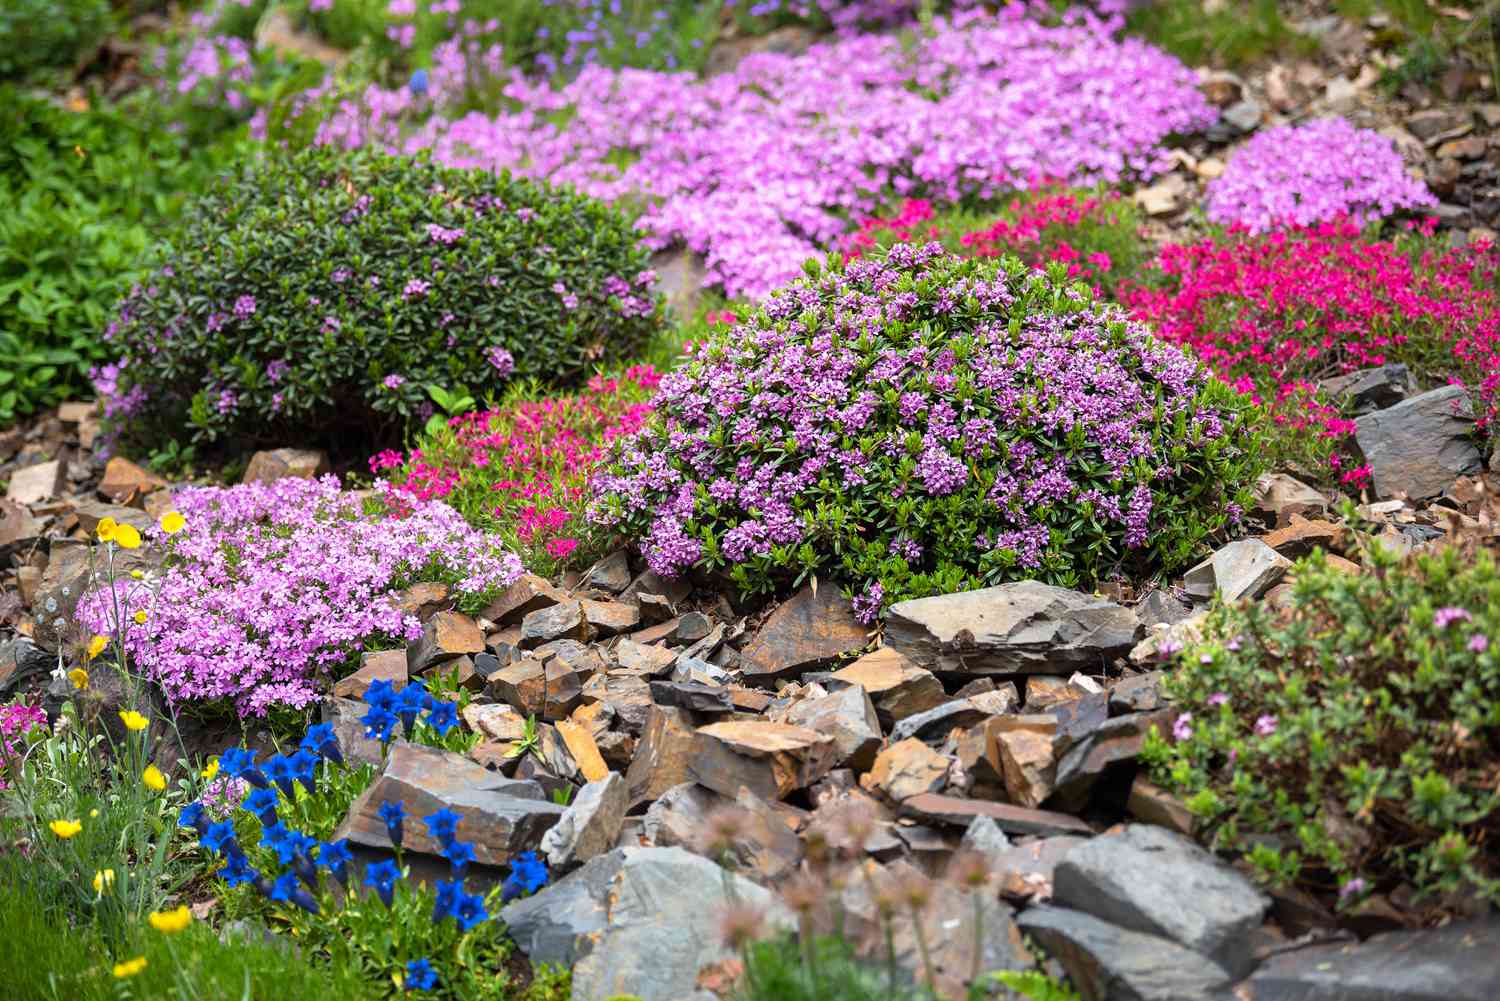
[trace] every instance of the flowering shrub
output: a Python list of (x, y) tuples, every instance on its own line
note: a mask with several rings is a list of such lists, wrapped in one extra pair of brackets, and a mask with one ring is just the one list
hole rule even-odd
[(497, 409), (458, 416), (440, 433), (424, 437), (407, 456), (389, 450), (370, 459), (372, 472), (387, 475), (399, 491), (420, 501), (441, 499), (460, 511), (472, 525), (497, 533), (535, 572), (548, 573), (573, 557), (582, 543), (587, 556), (587, 480), (614, 440), (637, 431), (651, 414), (650, 400), (662, 378), (651, 366), (634, 366), (617, 377), (595, 376), (581, 394), (537, 399), (519, 398)]
[(6, 770), (19, 754), (28, 733), (34, 728), (46, 728), (48, 721), (45, 713), (40, 707), (27, 704), (19, 699), (0, 706), (0, 790), (7, 788), (4, 776)]
[[(261, 716), (276, 707), (305, 708), (318, 700), (324, 688), (362, 648), (373, 643), (400, 645), (421, 636), (420, 621), (397, 606), (398, 590), (415, 582), (437, 580), (453, 585), (459, 607), (477, 610), (495, 590), (512, 582), (522, 573), (518, 559), (466, 524), (454, 509), (437, 502), (414, 503), (382, 489), (366, 503), (327, 477), (318, 481), (283, 479), (271, 484), (185, 490), (175, 498), (187, 528), (162, 541), (169, 554), (157, 580), (116, 584), (124, 619), (124, 648), (134, 664), (175, 703), (229, 703), (243, 716)], [(115, 603), (109, 589), (97, 589), (80, 602), (78, 614), (86, 629), (114, 634)]]
[(744, 591), (762, 591), (819, 571), (859, 592), (858, 605), (868, 619), (886, 602), (1031, 577), (1069, 585), (1090, 583), (1121, 566), (1179, 566), (1245, 505), (1257, 463), (1248, 402), (1116, 311), (1097, 306), (1085, 290), (1025, 268), (1018, 260), (958, 259), (937, 247), (900, 244), (880, 259), (840, 260), (770, 297), (757, 314), (699, 349), (692, 361), (663, 380), (652, 422), (618, 446), (616, 463), (596, 478), (595, 519), (638, 540), (652, 569), (671, 576), (693, 567), (726, 572)]
[(477, 394), (513, 375), (566, 383), (603, 361), (632, 354), (657, 326), (659, 316), (644, 258), (623, 216), (591, 200), (527, 181), (438, 167), (428, 162), (373, 154), (341, 155), (325, 148), (251, 167), (195, 204), (164, 266), (122, 301), (118, 318), (104, 333), (122, 357), (97, 375), (107, 412), (132, 434), (155, 443), (189, 433), (208, 441), (278, 441), (316, 429), (330, 440), (385, 438), (427, 407), (428, 386)]
[[(1237, 233), (1185, 246), (1167, 246), (1148, 271), (1148, 284), (1124, 287), (1121, 300), (1164, 339), (1191, 349), (1226, 380), (1276, 406), (1276, 420), (1292, 432), (1323, 440), (1323, 456), (1353, 425), (1315, 391), (1319, 380), (1390, 362), (1403, 362), (1425, 383), (1460, 381), (1472, 389), (1486, 425), (1494, 418), (1500, 398), (1500, 301), (1496, 293), (1500, 251), (1486, 244), (1447, 250), (1408, 236), (1384, 240), (1364, 239), (1355, 223), (1346, 221), (1252, 237)], [(1333, 457), (1346, 482), (1360, 484), (1367, 473)]]
[(889, 35), (851, 35), (818, 45), (801, 55), (758, 54), (714, 78), (589, 66), (561, 86), (517, 77), (500, 83), (510, 109), (492, 117), (473, 111), (453, 121), (437, 114), (411, 132), (406, 118), (385, 114), (387, 104), (407, 100), (392, 89), (373, 87), (359, 101), (342, 102), (316, 130), (319, 142), (431, 151), (438, 162), (489, 169), (508, 168), (576, 187), (587, 194), (643, 206), (639, 224), (654, 248), (682, 243), (704, 255), (710, 279), (733, 297), (762, 295), (795, 277), (803, 261), (846, 231), (850, 216), (866, 215), (895, 197), (927, 197), (944, 201), (995, 197), (1038, 176), (1077, 182), (1150, 177), (1170, 166), (1163, 143), (1171, 134), (1194, 132), (1215, 119), (1190, 70), (1139, 40), (1116, 40), (1096, 24), (1045, 25), (1012, 6), (997, 15), (959, 15), (910, 43)]
[(1206, 192), (1206, 215), (1213, 221), (1261, 233), (1280, 226), (1302, 226), (1349, 217), (1361, 222), (1385, 218), (1397, 211), (1437, 204), (1422, 182), (1409, 176), (1392, 142), (1374, 131), (1357, 129), (1340, 117), (1312, 121), (1300, 126), (1279, 126), (1257, 133), (1230, 158), (1223, 174), (1209, 183)]
[(104, 38), (111, 26), (111, 5), (105, 0), (9, 0), (0, 10), (0, 80), (26, 80), (47, 71), (71, 73), (77, 66), (81, 57), (86, 57)]
[(1068, 277), (1087, 281), (1111, 293), (1122, 276), (1133, 274), (1146, 254), (1137, 230), (1138, 220), (1131, 203), (1115, 192), (1089, 193), (1045, 185), (1011, 199), (997, 216), (984, 216), (982, 223), (969, 212), (937, 214), (929, 200), (907, 199), (892, 218), (869, 217), (861, 222), (859, 229), (841, 239), (840, 249), (854, 256), (899, 242), (928, 239), (938, 240), (950, 251), (986, 257), (1015, 255), (1032, 267), (1043, 268), (1055, 261), (1065, 265)]
[(1328, 892), (1347, 904), (1405, 883), (1425, 894), (1471, 884), (1492, 900), (1500, 900), (1500, 873), (1493, 850), (1500, 810), (1494, 788), (1500, 711), (1500, 582), (1493, 553), (1464, 554), (1454, 547), (1401, 559), (1377, 546), (1367, 553), (1375, 572), (1350, 575), (1329, 566), (1318, 551), (1294, 570), (1294, 597), (1284, 613), (1251, 602), (1212, 610), (1200, 642), (1182, 651), (1165, 683), (1180, 712), (1171, 736), (1155, 735), (1145, 749), (1155, 777), (1182, 795), (1214, 847), (1244, 854), (1266, 880)]

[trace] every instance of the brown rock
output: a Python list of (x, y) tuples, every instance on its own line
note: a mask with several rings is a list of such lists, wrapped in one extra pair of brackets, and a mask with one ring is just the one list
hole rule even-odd
[(1085, 842), (1087, 838), (1075, 835), (1054, 835), (1031, 839), (991, 857), (991, 870), (995, 875), (1001, 894), (1015, 899), (1045, 901), (1052, 897), (1055, 869), (1069, 851)]
[(312, 479), (329, 473), (331, 468), (326, 454), (320, 451), (285, 448), (257, 452), (252, 456), (242, 479), (242, 483), (272, 483), (279, 479), (291, 477), (306, 479)]
[(356, 672), (336, 682), (333, 688), (333, 695), (341, 698), (362, 699), (371, 682), (378, 680), (390, 681), (397, 690), (403, 689), (408, 680), (407, 656), (403, 650), (387, 650), (361, 653), (360, 667)]
[(635, 597), (641, 612), (642, 621), (649, 624), (655, 624), (667, 621), (677, 615), (676, 608), (670, 600), (662, 595), (647, 593), (639, 593)]
[(539, 719), (556, 720), (565, 717), (581, 702), (583, 682), (579, 675), (565, 664), (555, 660), (544, 664), (532, 657), (492, 673), (485, 688), (491, 696), (510, 705), (524, 715), (536, 715)]
[(901, 812), (929, 820), (966, 828), (976, 816), (990, 817), (1007, 834), (1018, 835), (1093, 834), (1092, 829), (1084, 822), (1068, 814), (1028, 808), (1005, 803), (968, 799), (931, 793), (923, 793), (901, 801)]
[(1030, 714), (994, 717), (987, 722), (987, 759), (992, 767), (1002, 774), (1009, 800), (1024, 806), (1037, 807), (1053, 793), (1057, 770), (1055, 745), (1058, 726), (1056, 717), (1051, 714)]
[(580, 605), (583, 616), (595, 635), (606, 637), (634, 629), (641, 624), (641, 612), (638, 606), (630, 603), (583, 600)]
[(1144, 822), (1166, 828), (1191, 837), (1195, 826), (1193, 815), (1182, 802), (1164, 790), (1154, 785), (1141, 776), (1137, 776), (1131, 787), (1127, 807), (1131, 815)]
[(1275, 530), (1261, 539), (1265, 544), (1285, 557), (1295, 559), (1308, 554), (1315, 548), (1321, 548), (1327, 551), (1336, 551), (1341, 548), (1344, 530), (1341, 526), (1324, 520), (1309, 520), (1293, 513), (1287, 526)]
[(610, 772), (588, 727), (566, 719), (560, 719), (555, 725), (558, 733), (574, 760), (578, 770), (586, 782), (600, 782), (607, 778)]
[(737, 795), (742, 787), (765, 799), (778, 800), (813, 783), (832, 769), (837, 750), (833, 737), (800, 727), (760, 720), (715, 723), (697, 730), (695, 752), (688, 762), (688, 776), (706, 787), (727, 795)]
[(889, 746), (878, 754), (869, 772), (860, 777), (860, 784), (867, 789), (880, 792), (898, 804), (916, 795), (937, 793), (946, 783), (950, 764), (947, 758), (933, 750), (920, 739), (912, 738)]
[(1327, 514), (1329, 502), (1325, 496), (1313, 488), (1286, 474), (1275, 473), (1264, 475), (1256, 482), (1255, 499), (1256, 509), (1274, 517), (1278, 526), (1289, 525), (1292, 515), (1307, 516)]
[(612, 594), (618, 594), (626, 589), (631, 582), (628, 554), (625, 549), (620, 549), (601, 559), (585, 572), (582, 579), (583, 586), (602, 590)]
[(882, 731), (873, 705), (862, 687), (854, 685), (821, 697), (805, 699), (793, 705), (786, 714), (785, 723), (832, 736), (837, 748), (835, 764), (865, 771), (871, 766), (882, 742)]
[(697, 742), (691, 718), (682, 710), (652, 706), (644, 729), (626, 777), (632, 806), (656, 800), (672, 787), (692, 780), (688, 766), (696, 751)]
[(590, 679), (581, 692), (581, 701), (584, 705), (603, 704), (614, 714), (624, 729), (633, 734), (640, 734), (646, 726), (649, 713), (653, 705), (648, 682), (645, 678), (625, 672), (612, 672), (608, 674), (597, 675)]
[(504, 591), (481, 613), (482, 617), (502, 626), (518, 625), (527, 614), (559, 604), (567, 600), (566, 594), (555, 588), (545, 580), (533, 574), (525, 574)]
[(637, 644), (646, 646), (658, 644), (668, 640), (672, 637), (681, 621), (681, 617), (675, 617), (657, 623), (632, 633), (629, 638)]
[(57, 413), (58, 419), (65, 424), (78, 424), (93, 417), (97, 413), (98, 407), (97, 402), (87, 401), (68, 401), (59, 405)]
[(129, 524), (143, 533), (155, 526), (156, 519), (140, 508), (86, 501), (74, 506), (74, 513), (78, 520), (78, 527), (91, 537), (95, 534), (98, 525), (106, 516), (121, 524)]
[(473, 619), (454, 611), (443, 611), (435, 614), (424, 625), (422, 636), (407, 648), (408, 672), (418, 675), (432, 666), (466, 654), (477, 654), (485, 651), (484, 635)]
[(932, 673), (917, 666), (900, 652), (883, 646), (830, 675), (830, 679), (841, 684), (858, 685), (866, 691), (880, 714), (887, 719), (896, 721), (934, 708), (949, 700), (942, 685)]
[(522, 740), (525, 734), (526, 719), (512, 707), (506, 704), (494, 703), (479, 704), (471, 703), (462, 710), (462, 717), (469, 727), (490, 740), (508, 744)]
[(8, 499), (0, 499), (0, 549), (38, 537), (42, 530), (42, 521), (32, 516), (27, 508)]
[(773, 612), (742, 651), (742, 665), (747, 678), (768, 679), (792, 675), (862, 649), (868, 642), (867, 630), (854, 616), (852, 605), (835, 586), (817, 587), (815, 583), (805, 586)]
[(396, 606), (403, 611), (425, 622), (435, 614), (445, 609), (449, 598), (449, 587), (439, 582), (420, 582), (403, 590), (396, 598)]
[(28, 506), (42, 503), (58, 496), (62, 491), (65, 480), (65, 464), (58, 459), (18, 469), (11, 474), (7, 490), (7, 499), (19, 505)]
[(125, 458), (116, 456), (110, 459), (106, 465), (104, 475), (98, 487), (98, 492), (119, 504), (126, 504), (147, 494), (168, 487), (166, 481)]
[(582, 604), (577, 601), (568, 601), (528, 613), (523, 619), (520, 646), (526, 650), (555, 640), (566, 639), (585, 642), (589, 639), (591, 631), (590, 626), (583, 613)]

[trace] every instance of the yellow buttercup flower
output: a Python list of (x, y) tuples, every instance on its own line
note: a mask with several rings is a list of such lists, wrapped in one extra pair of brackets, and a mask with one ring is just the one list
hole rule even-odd
[(53, 820), (49, 826), (53, 833), (60, 838), (65, 840), (71, 838), (81, 831), (82, 825), (78, 820)]
[(209, 760), (207, 764), (201, 771), (201, 777), (208, 780), (215, 778), (219, 770), (219, 759), (216, 757)]
[(97, 819), (99, 815), (99, 810), (96, 808), (92, 808), (89, 813), (89, 817), (92, 819)]
[(116, 526), (114, 534), (114, 542), (123, 549), (132, 550), (139, 547), (141, 543), (141, 537), (137, 529), (127, 523)]
[(153, 912), (147, 916), (152, 927), (161, 932), (170, 934), (180, 932), (186, 928), (192, 921), (191, 913), (186, 905), (182, 905), (171, 911)]
[(115, 540), (118, 527), (117, 522), (111, 517), (105, 517), (100, 520), (96, 527), (96, 535), (100, 542), (110, 542)]
[(89, 660), (95, 659), (108, 647), (109, 643), (108, 637), (101, 635), (94, 635), (90, 641), (86, 651), (86, 655)]
[(174, 535), (185, 527), (185, 519), (178, 511), (172, 510), (162, 515), (158, 524), (164, 533)]
[(101, 870), (97, 871), (93, 879), (93, 884), (96, 894), (102, 895), (105, 889), (113, 887), (115, 879), (115, 871), (111, 868)]
[(123, 979), (139, 974), (147, 965), (146, 957), (142, 956), (113, 966), (113, 977)]
[(149, 617), (147, 612), (143, 610), (135, 612), (133, 618), (136, 624), (140, 625), (146, 623)]
[(141, 714), (134, 710), (127, 710), (119, 713), (121, 719), (127, 728), (132, 731), (137, 731), (144, 730), (148, 725), (148, 720)]
[(142, 570), (137, 569), (131, 571), (130, 575), (133, 579), (140, 580), (144, 578), (144, 574)]
[(165, 791), (167, 784), (165, 777), (158, 767), (153, 764), (147, 766), (143, 773), (142, 779), (144, 784), (150, 789), (157, 792)]
[(89, 676), (88, 671), (82, 668), (74, 668), (67, 672), (67, 678), (73, 686), (75, 690), (82, 690), (88, 687), (89, 681)]

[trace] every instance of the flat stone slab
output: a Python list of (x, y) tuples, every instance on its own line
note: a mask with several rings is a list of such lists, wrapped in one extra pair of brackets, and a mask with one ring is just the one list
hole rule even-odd
[(792, 675), (862, 649), (868, 642), (868, 629), (855, 618), (851, 604), (837, 586), (826, 585), (819, 587), (805, 586), (773, 612), (742, 651), (742, 665), (746, 677), (763, 680)]
[(902, 601), (891, 608), (886, 627), (885, 644), (905, 655), (918, 666), (940, 672), (1069, 674), (1082, 667), (1095, 667), (1129, 651), (1144, 629), (1132, 612), (1109, 600), (1034, 581), (1023, 581), (973, 591)]
[(694, 753), (687, 763), (690, 778), (727, 796), (736, 796), (742, 786), (763, 799), (777, 800), (811, 784), (833, 769), (839, 748), (831, 735), (792, 725), (753, 720), (716, 723), (697, 729)]
[(1402, 493), (1415, 500), (1441, 495), (1458, 477), (1481, 470), (1481, 456), (1471, 437), (1474, 421), (1470, 399), (1464, 388), (1450, 384), (1356, 419), (1355, 440), (1371, 469), (1376, 494), (1383, 498)]
[(1237, 988), (1246, 1001), (1493, 1001), (1500, 996), (1500, 921), (1461, 923), (1437, 929), (1376, 935), (1364, 942), (1316, 946), (1281, 953), (1268, 959), (1246, 983)]
[(1057, 904), (1077, 909), (1127, 929), (1170, 939), (1207, 957), (1237, 976), (1247, 975), (1252, 967), (1251, 937), (1270, 905), (1270, 900), (1245, 877), (1184, 836), (1150, 825), (1134, 824), (1117, 833), (1103, 834), (1071, 849), (1055, 870), (1053, 899)]
[(967, 799), (934, 793), (923, 793), (901, 801), (901, 811), (924, 818), (966, 828), (976, 817), (984, 816), (993, 819), (1004, 833), (1016, 835), (1093, 834), (1093, 830), (1083, 821), (1068, 814), (1028, 808), (986, 800)]

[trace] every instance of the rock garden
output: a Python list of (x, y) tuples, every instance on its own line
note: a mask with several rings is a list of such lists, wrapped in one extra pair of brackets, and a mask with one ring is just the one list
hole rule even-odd
[(630, 3), (613, 0), (223, 0), (178, 4), (18, 0), (0, 11), (0, 950), (0, 969), (20, 1000), (432, 997), (481, 1001), (1491, 1001), (1500, 996), (1500, 619), (1500, 12), (1493, 3), (874, 0)]

